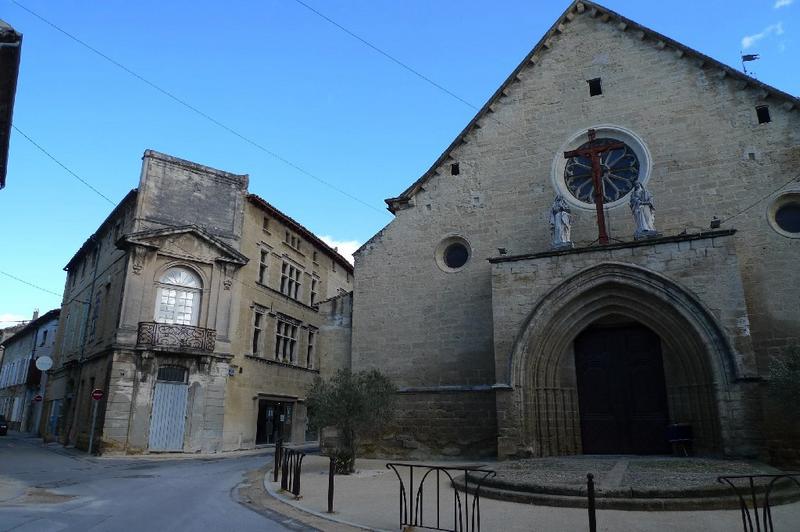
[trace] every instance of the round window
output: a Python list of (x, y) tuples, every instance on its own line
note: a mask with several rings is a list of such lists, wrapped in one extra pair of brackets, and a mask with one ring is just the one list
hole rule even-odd
[[(612, 138), (598, 138), (593, 141), (587, 142), (578, 147), (577, 151), (591, 149), (596, 150), (599, 164), (604, 203), (614, 202), (626, 196), (639, 176), (640, 167), (638, 158), (635, 152), (625, 143)], [(567, 159), (564, 171), (564, 181), (570, 193), (578, 200), (585, 203), (594, 203), (595, 190), (594, 190), (592, 157), (588, 154), (576, 155)]]
[(775, 214), (775, 220), (778, 226), (785, 231), (791, 233), (800, 234), (800, 202), (790, 202), (792, 203), (787, 203), (778, 208)]
[(800, 238), (800, 191), (792, 191), (781, 195), (776, 198), (769, 207), (767, 213), (768, 220), (772, 227), (781, 235), (791, 238)]
[(460, 236), (450, 236), (441, 241), (437, 247), (435, 257), (437, 264), (443, 271), (450, 272), (454, 272), (459, 270), (467, 264), (471, 255), (471, 249), (468, 242)]
[[(622, 127), (611, 125), (596, 125), (576, 132), (566, 141), (554, 155), (551, 178), (555, 189), (570, 205), (585, 210), (595, 210), (595, 189), (593, 177), (593, 159), (597, 161), (604, 205), (609, 208), (624, 205), (637, 180), (644, 185), (648, 182), (651, 172), (651, 158), (648, 150), (642, 139), (633, 132)], [(594, 138), (590, 138), (590, 131), (594, 131)]]
[(460, 242), (454, 242), (447, 246), (444, 252), (443, 259), (446, 266), (452, 269), (460, 268), (466, 263), (469, 257), (469, 252), (466, 246)]

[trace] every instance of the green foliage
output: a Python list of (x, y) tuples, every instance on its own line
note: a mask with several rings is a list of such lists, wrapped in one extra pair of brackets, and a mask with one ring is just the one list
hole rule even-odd
[(800, 403), (800, 346), (794, 346), (786, 350), (782, 356), (772, 358), (769, 365), (769, 395), (787, 409), (786, 412), (792, 412), (796, 410), (796, 406)]
[(376, 370), (353, 373), (348, 370), (339, 370), (331, 380), (316, 379), (308, 394), (307, 403), (310, 428), (318, 430), (329, 426), (337, 429), (339, 437), (338, 447), (334, 452), (335, 466), (338, 473), (349, 473), (354, 471), (355, 456), (358, 439), (378, 434), (394, 418), (396, 388), (389, 378)]

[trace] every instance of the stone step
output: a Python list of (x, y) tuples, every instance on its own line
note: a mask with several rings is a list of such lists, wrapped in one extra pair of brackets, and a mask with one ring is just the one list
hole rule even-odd
[[(623, 490), (614, 490), (614, 494), (596, 492), (595, 504), (597, 509), (635, 510), (644, 511), (677, 511), (702, 510), (739, 509), (739, 498), (723, 488), (722, 490), (709, 490), (707, 495), (702, 495), (705, 490), (695, 489), (690, 496), (686, 496), (687, 491), (679, 492), (661, 492), (654, 490), (627, 495)], [(526, 486), (524, 490), (511, 489), (488, 484), (481, 487), (480, 492), (481, 497), (525, 504), (559, 507), (586, 508), (589, 503), (584, 489), (565, 489), (560, 492), (557, 486), (548, 486), (542, 491), (532, 491), (534, 486)], [(800, 500), (800, 491), (789, 488), (779, 488), (772, 491), (770, 501), (772, 506), (794, 502)], [(463, 475), (455, 479), (454, 485), (460, 492), (465, 490)], [(470, 483), (468, 487), (470, 493), (474, 493), (474, 484)]]

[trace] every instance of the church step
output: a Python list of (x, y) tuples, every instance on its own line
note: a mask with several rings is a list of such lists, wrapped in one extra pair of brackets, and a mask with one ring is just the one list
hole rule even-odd
[[(608, 492), (596, 491), (596, 509), (604, 509), (652, 511), (679, 511), (700, 510), (739, 509), (739, 499), (726, 490), (704, 489), (695, 489), (676, 492), (653, 490), (635, 492), (631, 490), (615, 490)], [(481, 497), (525, 504), (559, 507), (586, 508), (588, 504), (585, 489), (551, 486), (517, 485), (518, 489), (503, 487), (495, 483), (492, 485), (484, 484), (480, 490)], [(770, 501), (772, 506), (790, 503), (800, 500), (800, 493), (795, 489), (774, 489), (770, 496)], [(464, 479), (463, 475), (454, 479), (454, 485), (459, 491), (464, 492)], [(469, 493), (474, 493), (474, 484), (470, 483), (468, 487)], [(509, 486), (508, 482), (499, 484)]]

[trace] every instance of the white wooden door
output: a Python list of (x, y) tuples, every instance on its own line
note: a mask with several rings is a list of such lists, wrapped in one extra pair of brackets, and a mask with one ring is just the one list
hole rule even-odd
[(183, 451), (183, 445), (188, 393), (188, 385), (182, 383), (162, 382), (157, 382), (155, 388), (149, 437), (149, 450), (154, 451)]

